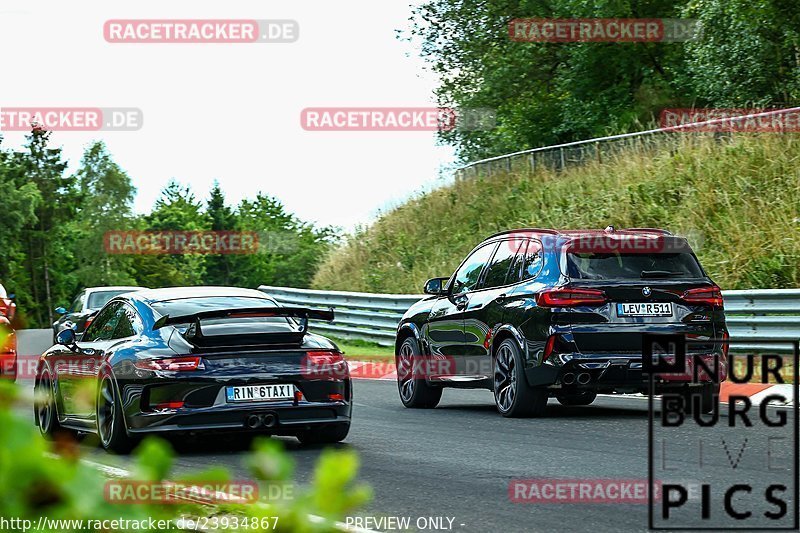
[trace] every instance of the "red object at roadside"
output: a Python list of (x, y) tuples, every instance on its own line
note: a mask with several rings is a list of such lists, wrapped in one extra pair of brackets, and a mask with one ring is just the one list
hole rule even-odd
[(9, 321), (13, 321), (16, 310), (16, 305), (12, 299), (8, 297), (8, 295), (5, 289), (1, 283), (0, 285), (0, 315), (5, 316)]
[(10, 321), (4, 316), (0, 315), (0, 378), (9, 379), (13, 381), (16, 379), (17, 369), (17, 356), (16, 352), (17, 348), (16, 336), (14, 331), (11, 326)]

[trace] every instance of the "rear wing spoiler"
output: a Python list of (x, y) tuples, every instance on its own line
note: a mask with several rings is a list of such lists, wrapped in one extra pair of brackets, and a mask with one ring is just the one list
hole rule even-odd
[(334, 317), (333, 309), (324, 310), (301, 307), (253, 307), (249, 308), (220, 309), (200, 312), (188, 315), (175, 316), (165, 315), (158, 319), (153, 326), (154, 331), (166, 326), (181, 324), (194, 323), (196, 332), (200, 332), (199, 321), (210, 319), (274, 317), (291, 317), (301, 319), (301, 332), (306, 333), (309, 319), (332, 321)]

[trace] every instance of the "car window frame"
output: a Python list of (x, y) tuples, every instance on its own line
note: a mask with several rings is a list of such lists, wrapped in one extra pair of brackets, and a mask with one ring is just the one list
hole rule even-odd
[(540, 256), (540, 262), (538, 270), (535, 274), (530, 277), (525, 278), (525, 262), (526, 260), (524, 256), (521, 266), (521, 278), (520, 283), (528, 281), (535, 280), (542, 272), (545, 260), (544, 247), (543, 243), (537, 239), (528, 239), (528, 246), (526, 246), (525, 256), (527, 256), (527, 250), (531, 243), (537, 243), (539, 247), (538, 255)]
[[(96, 325), (102, 323), (97, 320), (106, 308), (117, 304), (123, 304), (122, 300), (115, 300), (113, 299), (97, 312), (97, 318), (94, 319), (87, 330), (83, 334), (81, 338), (83, 342), (91, 343), (98, 342), (106, 342), (114, 339), (102, 339), (86, 340), (87, 334), (92, 332), (98, 327), (100, 327)], [(112, 318), (117, 315), (115, 312), (111, 317)], [(116, 330), (116, 326), (114, 329)]]
[[(122, 340), (126, 339), (133, 338), (140, 336), (144, 333), (145, 328), (143, 319), (134, 306), (128, 303), (129, 302), (122, 301), (122, 305), (118, 311), (119, 312), (124, 309), (128, 309), (133, 312), (133, 313), (138, 320), (140, 326), (138, 329), (134, 327), (134, 335), (131, 335), (122, 337), (114, 336), (111, 340)], [(119, 321), (114, 330), (114, 335), (115, 335), (120, 325)]]
[[(483, 271), (477, 288), (472, 291), (473, 292), (486, 289), (495, 289), (504, 287), (508, 285), (506, 282), (511, 268), (516, 260), (523, 243), (527, 249), (527, 239), (512, 238), (514, 239), (502, 239), (498, 240), (499, 247), (497, 246)], [(502, 246), (506, 243), (510, 243), (512, 242), (517, 242), (518, 244), (517, 248), (512, 255), (512, 262), (506, 270), (503, 281), (500, 285), (489, 287), (485, 285), (490, 268), (490, 267)]]
[[(538, 273), (534, 277), (520, 280), (513, 283), (508, 283), (499, 287), (493, 287), (488, 289), (480, 288), (469, 292), (473, 293), (488, 290), (495, 290), (501, 288), (507, 288), (512, 287), (533, 281), (540, 275), (543, 270), (545, 260), (544, 245), (540, 239), (531, 237), (526, 237), (525, 239), (530, 245), (530, 242), (536, 242), (539, 244), (542, 255), (542, 263)], [(450, 291), (452, 282), (454, 281), (455, 273), (448, 283), (448, 291)], [(453, 296), (453, 293), (448, 292), (449, 296)], [(457, 295), (466, 294), (464, 293), (458, 293)], [(464, 262), (458, 268), (460, 269)], [(524, 266), (524, 262), (520, 267)], [(527, 252), (527, 245), (526, 250)]]
[(482, 281), (486, 267), (493, 257), (499, 243), (499, 239), (492, 240), (483, 242), (476, 246), (465, 258), (456, 269), (448, 282), (447, 290), (447, 294), (449, 297), (458, 296), (479, 290), (481, 289), (476, 288), (456, 293), (454, 291), (457, 275), (461, 269), (469, 260), (471, 258), (483, 248), (489, 246), (494, 246), (490, 256), (484, 264), (479, 275), (477, 285), (479, 286)]

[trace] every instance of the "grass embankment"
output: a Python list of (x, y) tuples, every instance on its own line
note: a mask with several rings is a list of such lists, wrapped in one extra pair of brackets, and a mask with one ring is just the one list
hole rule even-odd
[(386, 214), (334, 252), (322, 264), (313, 281), (314, 288), (387, 293), (419, 293), (426, 278), (450, 275), (468, 251), (489, 234), (500, 230), (523, 227), (568, 228), (653, 226), (690, 236), (706, 271), (725, 289), (800, 287), (800, 136), (767, 134), (756, 136), (738, 135), (730, 141), (716, 142), (710, 139), (687, 141), (677, 150), (656, 152), (632, 151), (605, 162), (595, 162), (558, 172), (542, 169), (532, 173), (495, 172), (487, 177), (470, 178), (413, 199)]
[(383, 346), (370, 342), (354, 339), (348, 339), (348, 340), (330, 337), (337, 345), (344, 354), (347, 359), (355, 361), (376, 361), (380, 362), (393, 361), (394, 357), (394, 349), (390, 346)]

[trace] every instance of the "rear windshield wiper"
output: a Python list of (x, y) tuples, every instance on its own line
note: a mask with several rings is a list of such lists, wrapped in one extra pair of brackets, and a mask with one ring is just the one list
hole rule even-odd
[(640, 276), (642, 278), (659, 278), (664, 277), (683, 276), (685, 272), (678, 271), (656, 270), (642, 270)]

